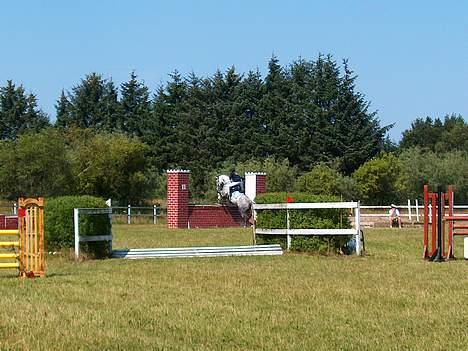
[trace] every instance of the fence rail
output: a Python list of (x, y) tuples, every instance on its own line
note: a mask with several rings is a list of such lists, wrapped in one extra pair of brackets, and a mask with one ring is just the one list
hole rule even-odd
[(158, 205), (148, 206), (133, 206), (130, 205), (126, 206), (111, 206), (112, 212), (112, 217), (122, 217), (126, 218), (127, 224), (132, 224), (132, 218), (152, 218), (152, 224), (158, 224), (158, 219), (164, 216), (165, 209)]
[[(355, 237), (356, 247), (356, 254), (361, 255), (361, 242), (360, 219), (360, 202), (330, 202), (328, 203), (291, 203), (269, 204), (254, 204), (254, 225), (253, 227), (254, 243), (256, 243), (256, 235), (286, 235), (287, 241), (287, 249), (290, 250), (292, 237), (296, 235), (352, 235)], [(353, 212), (354, 222), (354, 229), (331, 229), (323, 228), (325, 229), (313, 228), (295, 229), (291, 227), (289, 210), (305, 210), (308, 209), (349, 209)], [(286, 228), (273, 229), (271, 228), (258, 228), (256, 220), (259, 210), (286, 210)]]

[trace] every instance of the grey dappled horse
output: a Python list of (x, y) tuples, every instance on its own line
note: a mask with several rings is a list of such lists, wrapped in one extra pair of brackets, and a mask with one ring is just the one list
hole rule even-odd
[(231, 203), (237, 206), (241, 216), (244, 222), (244, 227), (246, 226), (249, 219), (251, 215), (251, 211), (252, 201), (244, 194), (236, 190), (230, 193), (230, 188), (239, 184), (238, 182), (232, 182), (228, 175), (221, 175), (216, 178), (217, 188), (218, 200), (227, 200)]

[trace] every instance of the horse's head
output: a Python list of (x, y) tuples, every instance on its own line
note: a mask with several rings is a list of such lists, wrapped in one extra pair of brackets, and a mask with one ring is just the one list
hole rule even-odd
[(229, 196), (229, 190), (227, 186), (229, 184), (230, 180), (228, 176), (224, 175), (219, 175), (221, 176), (216, 177), (216, 185), (218, 197), (218, 199), (225, 198), (228, 196)]

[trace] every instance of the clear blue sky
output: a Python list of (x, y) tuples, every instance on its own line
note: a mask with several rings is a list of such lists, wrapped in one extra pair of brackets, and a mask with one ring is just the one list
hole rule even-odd
[(447, 113), (456, 113), (468, 118), (468, 1), (399, 1), (358, 0), (298, 1), (145, 1), (91, 0), (59, 1), (3, 1), (0, 12), (0, 87), (10, 78), (38, 96), (40, 107), (55, 119), (54, 105), (62, 88), (69, 89), (88, 73), (97, 72), (119, 84), (127, 79), (133, 69), (153, 91), (158, 85), (167, 81), (169, 73), (176, 69), (185, 74), (193, 70), (196, 74), (205, 76), (233, 65), (242, 73), (258, 67), (265, 74), (268, 60), (274, 52), (282, 64), (287, 64), (298, 58), (315, 59), (319, 53), (332, 54), (338, 61), (346, 57), (358, 76), (357, 87), (371, 103), (371, 110), (377, 110), (382, 125), (396, 123), (389, 136), (397, 141), (416, 117), (429, 115), (442, 117)]

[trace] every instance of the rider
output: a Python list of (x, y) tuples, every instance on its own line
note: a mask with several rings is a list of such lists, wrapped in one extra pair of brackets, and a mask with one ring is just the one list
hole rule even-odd
[(229, 187), (230, 196), (234, 191), (242, 192), (243, 188), (242, 190), (243, 181), (241, 177), (236, 173), (235, 169), (232, 169), (230, 173), (230, 179), (231, 183)]

